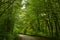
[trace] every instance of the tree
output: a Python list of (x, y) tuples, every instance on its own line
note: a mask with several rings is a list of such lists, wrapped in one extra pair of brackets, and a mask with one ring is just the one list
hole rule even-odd
[(15, 16), (16, 12), (15, 14), (16, 9), (15, 11), (14, 7), (17, 7), (17, 10), (20, 6), (20, 4), (21, 0), (1, 0), (0, 3), (1, 4), (0, 7), (0, 31), (1, 29), (0, 34), (0, 38), (1, 36), (0, 40), (13, 40), (13, 34), (14, 24)]

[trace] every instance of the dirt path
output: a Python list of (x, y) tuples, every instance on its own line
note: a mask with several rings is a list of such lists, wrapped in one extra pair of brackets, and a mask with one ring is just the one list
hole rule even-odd
[(36, 37), (25, 35), (19, 34), (19, 40), (55, 40), (53, 38), (41, 37)]

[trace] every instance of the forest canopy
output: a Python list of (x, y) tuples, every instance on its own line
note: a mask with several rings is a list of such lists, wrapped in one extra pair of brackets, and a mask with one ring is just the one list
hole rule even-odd
[(58, 40), (60, 36), (60, 1), (58, 0), (0, 0), (0, 35), (1, 39), (5, 40), (2, 38), (4, 38), (8, 40), (8, 39), (12, 40), (12, 35), (13, 37), (13, 38), (18, 34), (23, 34), (30, 35), (41, 36), (52, 37), (56, 37)]

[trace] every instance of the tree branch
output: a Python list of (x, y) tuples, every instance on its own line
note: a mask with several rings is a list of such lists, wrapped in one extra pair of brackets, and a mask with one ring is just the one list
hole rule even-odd
[(7, 8), (6, 7), (0, 15), (0, 17), (3, 15), (6, 10), (10, 8), (13, 3), (14, 3), (15, 0), (12, 1), (14, 2), (11, 3), (10, 4)]

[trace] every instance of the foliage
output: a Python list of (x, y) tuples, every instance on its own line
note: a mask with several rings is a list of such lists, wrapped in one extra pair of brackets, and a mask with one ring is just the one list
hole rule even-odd
[(60, 22), (60, 1), (58, 0), (1, 0), (0, 3), (0, 31), (1, 29), (0, 34), (2, 38), (1, 40), (5, 40), (3, 39), (8, 40), (8, 39), (12, 40), (13, 39), (7, 36), (10, 36), (14, 38), (16, 37), (18, 33), (20, 33), (30, 35), (42, 36), (51, 37), (56, 37), (58, 39), (60, 36), (59, 32), (60, 34), (60, 24), (59, 26)]
[[(13, 35), (12, 36), (13, 32), (14, 24), (15, 18), (15, 16), (16, 12), (15, 14), (16, 9), (21, 8), (20, 7), (20, 4), (21, 0), (0, 0), (0, 40), (14, 40), (12, 39)], [(16, 8), (16, 7), (17, 7), (18, 8)]]
[[(58, 0), (50, 0), (50, 1), (49, 0), (39, 0), (37, 1), (37, 0), (27, 0), (24, 5), (25, 5), (25, 8), (24, 9), (21, 9), (20, 14), (17, 20), (19, 20), (19, 21), (16, 22), (15, 26), (17, 26), (18, 29), (20, 29), (19, 33), (22, 33), (22, 34), (28, 34), (28, 35), (38, 35), (39, 36), (40, 35), (41, 36), (42, 35), (42, 36), (47, 36), (47, 37), (58, 37), (59, 34), (59, 28), (60, 28), (60, 25), (59, 25), (60, 24), (60, 21), (59, 20), (60, 20), (60, 16), (59, 16), (60, 14), (59, 13), (60, 13), (59, 11), (60, 11), (60, 6), (59, 6), (59, 3)], [(22, 6), (23, 7), (23, 6)], [(20, 19), (20, 20), (19, 19)]]

